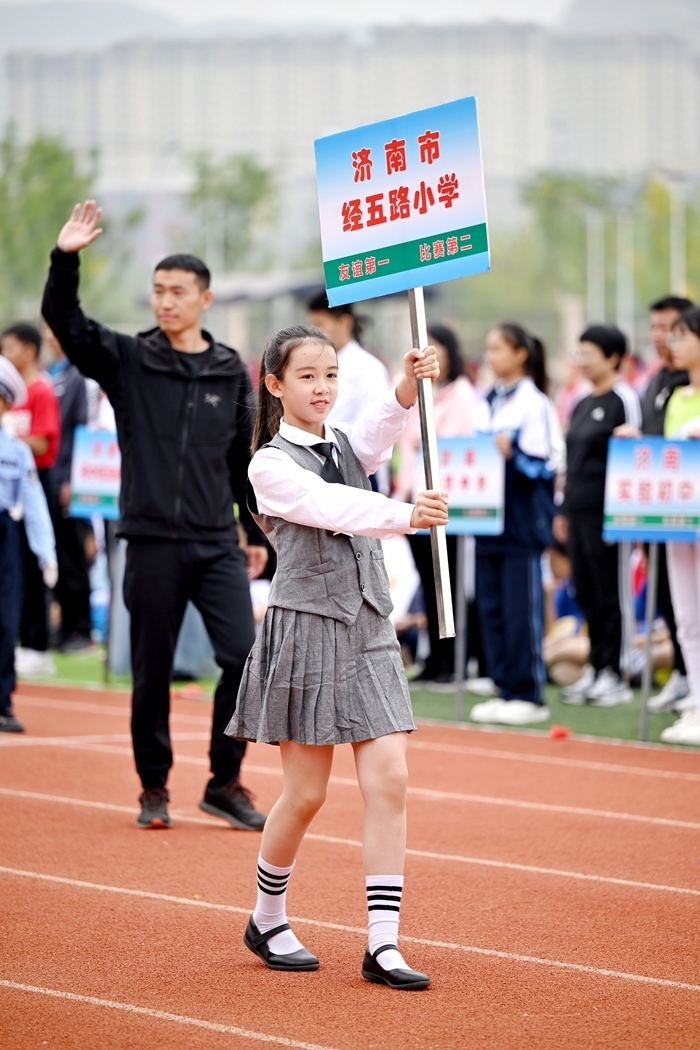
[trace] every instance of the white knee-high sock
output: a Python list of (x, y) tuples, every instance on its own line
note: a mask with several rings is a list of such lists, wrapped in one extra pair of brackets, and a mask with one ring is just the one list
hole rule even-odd
[[(286, 922), (286, 893), (288, 881), (294, 866), (278, 867), (265, 862), (260, 853), (258, 858), (257, 879), (257, 900), (253, 915), (253, 919), (260, 932), (264, 933)], [(290, 954), (304, 947), (290, 929), (273, 936), (267, 943), (271, 951), (277, 954)]]
[[(375, 875), (366, 877), (369, 933), (368, 940), (369, 951), (372, 955), (379, 947), (386, 945), (397, 946), (401, 899), (404, 881), (404, 876)], [(408, 967), (397, 947), (380, 954), (376, 961), (386, 970)]]

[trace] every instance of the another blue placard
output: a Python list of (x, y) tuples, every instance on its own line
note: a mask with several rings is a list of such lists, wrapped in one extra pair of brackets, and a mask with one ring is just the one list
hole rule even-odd
[(107, 520), (117, 520), (119, 516), (119, 497), (121, 481), (121, 458), (116, 434), (80, 426), (75, 429), (73, 458), (71, 476), (71, 500), (68, 513), (72, 517), (89, 518), (96, 514)]
[[(479, 435), (471, 437), (437, 438), (440, 469), (441, 489), (449, 494), (449, 521), (446, 527), (446, 533), (454, 535), (499, 535), (503, 533), (504, 523), (504, 500), (505, 468), (503, 456), (495, 447), (492, 435)], [(421, 479), (418, 487), (424, 487), (422, 455), (418, 452), (417, 476)]]
[(609, 541), (629, 540), (650, 542), (697, 541), (700, 537), (700, 441), (688, 440), (675, 441), (657, 437), (645, 437), (640, 439), (612, 438), (609, 443), (606, 478), (603, 537)]

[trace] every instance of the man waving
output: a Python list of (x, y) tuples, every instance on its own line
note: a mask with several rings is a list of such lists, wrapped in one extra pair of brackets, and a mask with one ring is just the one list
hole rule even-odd
[[(110, 330), (83, 315), (78, 298), (79, 252), (98, 238), (101, 210), (89, 201), (75, 207), (54, 248), (42, 306), (43, 315), (69, 358), (84, 375), (98, 381), (113, 405), (122, 457), (122, 485), (118, 534), (128, 540), (123, 598), (130, 613), (133, 684), (131, 725), (136, 768), (142, 783), (140, 827), (170, 826), (166, 783), (172, 760), (169, 727), (169, 686), (175, 645), (188, 599), (192, 601), (204, 619), (222, 675), (215, 693), (210, 755), (211, 775), (199, 807), (239, 827), (258, 831), (265, 823), (238, 777), (246, 745), (223, 735), (234, 710), (243, 665), (255, 636), (248, 581), (262, 573), (268, 556), (263, 539), (247, 509), (245, 493), (252, 425), (249, 376), (237, 352), (217, 342), (201, 327), (202, 315), (212, 302), (209, 271), (202, 261), (190, 255), (171, 255), (155, 267), (151, 301), (158, 327), (133, 337)], [(248, 541), (246, 553), (239, 548), (233, 502), (237, 503)]]

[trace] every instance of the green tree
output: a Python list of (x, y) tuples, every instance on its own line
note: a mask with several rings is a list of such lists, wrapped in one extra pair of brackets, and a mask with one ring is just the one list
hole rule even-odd
[(563, 174), (546, 172), (538, 175), (523, 187), (523, 201), (531, 207), (538, 235), (539, 265), (543, 285), (554, 292), (581, 294), (585, 293), (586, 277), (586, 215), (591, 208), (610, 214), (617, 185), (614, 180), (575, 174)]
[[(94, 171), (84, 172), (80, 170), (76, 154), (56, 139), (40, 136), (25, 145), (19, 143), (11, 127), (0, 143), (0, 310), (4, 316), (38, 315), (41, 294), (47, 271), (50, 252), (55, 243), (57, 235), (75, 203), (90, 196), (94, 180)], [(86, 261), (84, 277), (87, 283), (100, 266), (100, 254), (92, 253)]]
[[(667, 183), (659, 178), (652, 177), (647, 180), (639, 196), (637, 204), (638, 228), (635, 259), (635, 274), (637, 295), (644, 306), (670, 291), (670, 236), (671, 192)], [(685, 187), (685, 233), (686, 239), (687, 295), (696, 300), (700, 292), (700, 213), (697, 187)]]
[(187, 197), (187, 204), (198, 220), (198, 248), (208, 261), (209, 265), (224, 272), (239, 270), (252, 263), (257, 231), (272, 221), (276, 192), (272, 174), (252, 157), (245, 155), (233, 155), (216, 163), (208, 152), (199, 152), (192, 157), (194, 183)]

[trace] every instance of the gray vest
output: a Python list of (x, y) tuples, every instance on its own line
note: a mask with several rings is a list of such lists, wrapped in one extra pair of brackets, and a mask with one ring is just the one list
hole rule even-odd
[[(303, 526), (278, 517), (255, 515), (256, 520), (267, 536), (278, 555), (279, 566), (271, 584), (268, 605), (326, 616), (348, 624), (353, 624), (364, 600), (382, 616), (387, 617), (393, 609), (381, 542), (373, 537), (334, 535), (325, 529)], [(340, 446), (339, 467), (347, 486), (370, 490), (371, 486), (344, 433), (335, 430)], [(308, 449), (290, 442), (278, 434), (264, 447), (274, 447), (286, 453), (300, 466), (320, 476), (323, 464)]]

